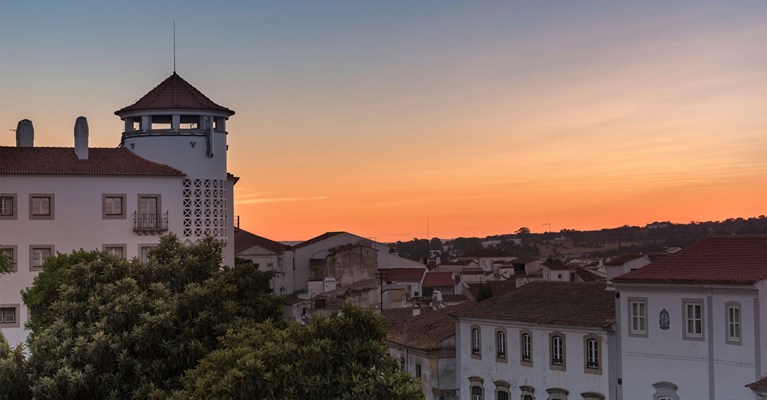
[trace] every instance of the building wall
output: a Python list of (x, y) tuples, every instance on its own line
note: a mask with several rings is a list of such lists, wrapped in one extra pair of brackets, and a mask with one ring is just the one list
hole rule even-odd
[(343, 248), (328, 256), (326, 260), (325, 276), (335, 278), (339, 286), (346, 286), (359, 281), (377, 278), (377, 255), (378, 251), (374, 248), (362, 245), (347, 248)]
[[(2, 192), (16, 194), (17, 202), (16, 219), (0, 219), (0, 246), (16, 246), (17, 271), (0, 277), (0, 304), (19, 305), (19, 316), (20, 326), (16, 328), (2, 328), (3, 333), (12, 345), (22, 342), (27, 337), (22, 325), (29, 319), (19, 291), (30, 286), (38, 271), (30, 271), (30, 245), (53, 245), (55, 252), (68, 253), (74, 250), (102, 250), (104, 245), (125, 245), (126, 256), (130, 259), (139, 255), (139, 245), (157, 245), (160, 235), (139, 234), (133, 231), (133, 214), (137, 211), (139, 194), (159, 194), (162, 212), (168, 211), (169, 232), (173, 232), (180, 236), (182, 225), (182, 216), (180, 211), (182, 178), (176, 177), (27, 176), (0, 176), (0, 187)], [(29, 220), (29, 193), (53, 194), (53, 219)], [(125, 219), (103, 219), (102, 194), (125, 194)]]
[[(759, 372), (757, 366), (761, 353), (757, 343), (764, 339), (758, 337), (759, 326), (754, 317), (759, 312), (754, 308), (758, 301), (758, 291), (753, 286), (736, 287), (693, 285), (634, 285), (620, 284), (615, 286), (620, 293), (618, 320), (621, 342), (621, 369), (623, 384), (623, 398), (627, 400), (650, 398), (655, 392), (653, 384), (663, 381), (670, 382), (678, 387), (677, 394), (681, 399), (752, 399), (755, 395), (743, 385), (754, 381)], [(684, 339), (685, 320), (683, 312), (683, 299), (701, 300), (703, 307), (703, 339), (699, 340)], [(629, 300), (639, 298), (647, 298), (647, 336), (637, 336), (629, 334)], [(729, 302), (738, 302), (741, 308), (741, 342), (737, 344), (728, 343), (726, 339), (725, 305)], [(669, 313), (669, 329), (660, 329), (660, 314), (664, 309)]]
[(275, 275), (270, 282), (270, 286), (275, 294), (280, 294), (280, 290), (284, 285), (285, 276), (284, 265), (282, 254), (276, 254), (259, 246), (254, 246), (244, 250), (237, 254), (237, 257), (249, 260), (258, 265), (260, 271), (271, 271), (275, 272)]
[(451, 338), (442, 343), (447, 349), (426, 351), (395, 343), (389, 342), (389, 354), (396, 359), (404, 362), (404, 370), (415, 377), (417, 365), (421, 365), (421, 383), (423, 392), (427, 400), (440, 400), (440, 393), (447, 392), (457, 391), (455, 371), (456, 373), (455, 349), (450, 348), (450, 344), (455, 340)]
[[(456, 359), (458, 367), (457, 378), (461, 399), (470, 399), (471, 377), (482, 378), (485, 399), (494, 399), (497, 388), (495, 382), (506, 381), (509, 385), (511, 399), (520, 399), (522, 395), (521, 386), (530, 386), (535, 388), (535, 399), (547, 399), (546, 389), (559, 388), (568, 390), (570, 399), (581, 399), (580, 393), (593, 392), (602, 394), (606, 399), (610, 399), (610, 351), (615, 345), (614, 337), (607, 331), (597, 328), (585, 328), (531, 324), (507, 321), (461, 318), (457, 321), (456, 350)], [(585, 335), (594, 335), (599, 340), (601, 353), (600, 359), (601, 369), (598, 373), (585, 373)], [(565, 370), (560, 370), (550, 367), (550, 334), (554, 332), (561, 332), (565, 338)], [(530, 332), (532, 339), (532, 365), (521, 363), (521, 333), (523, 329)], [(496, 359), (496, 333), (499, 328), (505, 330), (507, 339), (507, 355), (505, 359)], [(481, 359), (471, 355), (471, 328), (479, 325), (481, 337)]]

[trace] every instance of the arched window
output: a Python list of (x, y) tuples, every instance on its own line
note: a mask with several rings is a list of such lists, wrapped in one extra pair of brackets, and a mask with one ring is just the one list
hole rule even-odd
[(535, 400), (534, 393), (535, 389), (533, 387), (524, 385), (519, 387), (519, 388), (521, 392), (521, 400)]
[(480, 331), (479, 327), (472, 327), (471, 332), (471, 351), (472, 355), (480, 355)]
[(496, 342), (497, 358), (506, 358), (506, 334), (504, 330), (498, 330), (496, 333)]
[(560, 332), (554, 332), (550, 334), (550, 368), (558, 370), (563, 370), (565, 366), (565, 336)]
[(472, 386), (471, 391), (471, 400), (483, 400), (483, 390), (481, 387), (477, 386)]

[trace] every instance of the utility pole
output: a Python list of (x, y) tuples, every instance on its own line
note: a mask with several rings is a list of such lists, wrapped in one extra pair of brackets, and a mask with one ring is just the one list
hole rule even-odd
[(551, 223), (546, 223), (542, 224), (544, 226), (548, 226), (548, 233), (551, 233)]

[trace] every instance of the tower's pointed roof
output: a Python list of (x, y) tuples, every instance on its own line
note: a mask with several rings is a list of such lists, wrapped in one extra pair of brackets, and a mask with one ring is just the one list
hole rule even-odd
[(174, 109), (211, 110), (228, 113), (230, 115), (234, 115), (234, 111), (225, 107), (218, 105), (181, 77), (175, 71), (173, 74), (162, 82), (133, 104), (116, 111), (115, 114), (119, 115), (125, 112), (143, 110)]

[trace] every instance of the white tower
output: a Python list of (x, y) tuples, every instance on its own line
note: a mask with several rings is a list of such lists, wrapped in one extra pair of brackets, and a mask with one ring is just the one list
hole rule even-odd
[[(191, 243), (210, 235), (224, 242), (224, 262), (232, 266), (234, 261), (233, 224), (233, 186), (237, 179), (227, 173), (227, 142), (226, 121), (235, 112), (215, 103), (174, 72), (173, 74), (133, 104), (114, 112), (126, 123), (120, 145), (148, 160), (171, 166), (186, 174), (183, 184), (182, 205), (165, 205), (165, 209), (182, 209), (182, 215), (167, 217), (181, 219), (183, 232), (178, 232), (180, 240)], [(155, 213), (163, 208), (160, 199), (139, 203), (139, 212)]]

